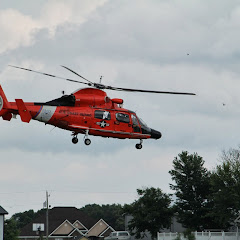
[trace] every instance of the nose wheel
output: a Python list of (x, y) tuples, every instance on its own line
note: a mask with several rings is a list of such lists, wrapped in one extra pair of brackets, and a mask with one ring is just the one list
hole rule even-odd
[(142, 144), (143, 140), (141, 139), (140, 138), (140, 143), (135, 145), (136, 149), (142, 149)]
[(135, 145), (136, 149), (142, 149), (142, 144), (137, 144)]

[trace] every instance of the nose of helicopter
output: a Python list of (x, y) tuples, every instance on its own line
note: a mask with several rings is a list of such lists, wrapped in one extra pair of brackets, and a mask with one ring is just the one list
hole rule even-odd
[(162, 135), (161, 132), (157, 131), (153, 129), (151, 129), (151, 138), (156, 139), (160, 139)]

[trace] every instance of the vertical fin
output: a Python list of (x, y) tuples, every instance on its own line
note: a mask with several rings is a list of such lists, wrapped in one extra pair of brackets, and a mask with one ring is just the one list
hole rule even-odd
[(32, 118), (31, 114), (30, 113), (27, 108), (22, 99), (16, 99), (16, 101), (15, 99), (16, 103), (19, 113), (20, 116), (22, 121), (25, 122), (29, 123)]

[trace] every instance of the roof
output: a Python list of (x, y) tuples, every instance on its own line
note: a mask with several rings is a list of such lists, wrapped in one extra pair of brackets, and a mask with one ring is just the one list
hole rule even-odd
[(9, 213), (5, 210), (5, 209), (0, 206), (0, 215), (4, 215)]
[(93, 226), (92, 227), (87, 233), (88, 238), (89, 237), (96, 236), (100, 237), (107, 236), (111, 233), (110, 232), (116, 231), (112, 228), (112, 227), (107, 224), (103, 219), (101, 219)]
[[(96, 222), (96, 220), (88, 216), (87, 214), (80, 210), (74, 207), (55, 207), (51, 209), (49, 209), (49, 234), (50, 234), (63, 223), (66, 219), (72, 224), (76, 222), (77, 220), (81, 223), (87, 228), (90, 229)], [(44, 223), (45, 226), (46, 224), (46, 212), (43, 212), (43, 214), (37, 218), (35, 219), (20, 230), (20, 236), (35, 236), (36, 232), (32, 230), (32, 224), (35, 223)], [(46, 226), (44, 229), (44, 236), (46, 233)]]

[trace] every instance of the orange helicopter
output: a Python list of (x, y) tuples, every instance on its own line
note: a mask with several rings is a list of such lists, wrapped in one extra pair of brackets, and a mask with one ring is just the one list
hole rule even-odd
[(157, 91), (123, 88), (109, 86), (102, 84), (100, 78), (100, 83), (93, 82), (85, 78), (69, 68), (64, 66), (61, 66), (85, 80), (85, 82), (59, 77), (51, 74), (40, 72), (25, 68), (9, 65), (12, 67), (33, 72), (42, 74), (51, 77), (62, 79), (87, 85), (90, 87), (78, 90), (69, 95), (63, 95), (62, 97), (46, 102), (25, 102), (21, 99), (15, 99), (15, 102), (8, 102), (4, 92), (0, 84), (0, 116), (5, 120), (9, 121), (18, 114), (22, 121), (28, 123), (33, 119), (62, 129), (68, 130), (72, 132), (72, 143), (74, 144), (78, 143), (78, 134), (85, 134), (84, 141), (86, 145), (91, 145), (90, 135), (123, 139), (139, 139), (140, 143), (135, 144), (137, 149), (142, 149), (142, 145), (143, 139), (160, 139), (162, 135), (159, 131), (150, 128), (137, 116), (135, 112), (122, 108), (123, 100), (116, 98), (110, 99), (103, 90), (111, 90), (133, 92), (158, 93), (165, 94), (196, 95), (193, 93)]

